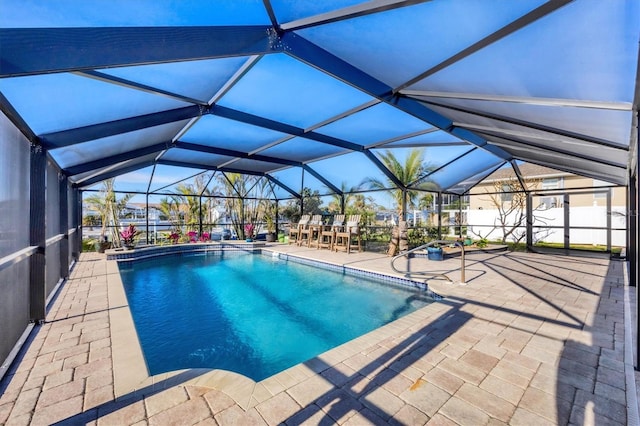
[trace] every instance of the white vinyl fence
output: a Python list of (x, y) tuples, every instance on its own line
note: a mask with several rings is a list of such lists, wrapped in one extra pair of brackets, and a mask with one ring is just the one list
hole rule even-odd
[[(605, 206), (589, 206), (587, 207), (571, 207), (569, 211), (570, 244), (580, 244), (607, 245), (607, 211)], [(560, 207), (534, 211), (533, 238), (534, 243), (543, 242), (564, 243), (564, 209)], [(503, 229), (500, 225), (498, 209), (484, 209), (482, 210), (467, 210), (468, 235), (473, 237), (480, 235), (491, 240), (501, 239), (503, 235)], [(612, 237), (611, 246), (626, 246), (626, 212), (624, 207), (612, 207), (611, 219)], [(523, 223), (514, 233), (518, 235), (525, 235), (527, 223)], [(516, 216), (507, 217), (507, 231), (511, 229)], [(514, 241), (515, 237), (510, 237), (506, 241)]]

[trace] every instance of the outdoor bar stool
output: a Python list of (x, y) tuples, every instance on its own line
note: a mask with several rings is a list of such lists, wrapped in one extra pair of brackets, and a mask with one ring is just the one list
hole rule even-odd
[(300, 230), (300, 238), (297, 243), (301, 247), (304, 243), (308, 247), (310, 247), (310, 244), (314, 237), (317, 238), (317, 232), (319, 228), (322, 224), (322, 215), (313, 215), (311, 219), (305, 227)]
[(300, 230), (307, 226), (307, 224), (310, 219), (310, 215), (303, 215), (295, 226), (293, 224), (290, 228), (289, 233), (289, 239), (287, 243), (292, 244), (294, 240), (297, 244), (300, 239)]
[(334, 246), (336, 232), (344, 226), (345, 215), (335, 215), (334, 219), (332, 224), (323, 226), (319, 234), (318, 239), (318, 249), (325, 247), (329, 249), (329, 250), (333, 250), (333, 244)]
[(361, 215), (350, 215), (344, 227), (340, 230), (336, 232), (333, 247), (335, 251), (343, 250), (350, 254), (352, 248), (357, 247), (358, 251), (362, 251), (360, 233), (360, 221)]

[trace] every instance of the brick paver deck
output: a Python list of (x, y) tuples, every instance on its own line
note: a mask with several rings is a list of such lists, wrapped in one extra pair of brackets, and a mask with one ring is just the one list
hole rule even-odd
[[(474, 253), (467, 258), (467, 286), (438, 279), (429, 280), (430, 288), (446, 298), (369, 334), (256, 384), (231, 373), (189, 370), (149, 378), (126, 347), (137, 347), (137, 342), (118, 343), (119, 328), (128, 326), (117, 313), (127, 312), (126, 301), (114, 296), (113, 279), (118, 273), (100, 254), (83, 254), (53, 304), (44, 324), (36, 327), (28, 344), (0, 387), (0, 425), (83, 424), (112, 425), (207, 425), (346, 424), (463, 425), (628, 424), (627, 403), (638, 405), (634, 388), (628, 388), (630, 361), (625, 358), (625, 263), (617, 261), (524, 253)], [(389, 272), (389, 257), (372, 253), (339, 254), (290, 246), (275, 246), (278, 250), (376, 271)], [(412, 258), (412, 270), (436, 267), (458, 280), (459, 259), (436, 262)]]

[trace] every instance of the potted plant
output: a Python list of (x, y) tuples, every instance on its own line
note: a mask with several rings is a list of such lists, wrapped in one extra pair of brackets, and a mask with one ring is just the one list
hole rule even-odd
[(440, 261), (444, 260), (444, 253), (442, 248), (439, 244), (435, 244), (427, 247), (427, 256), (429, 260)]
[(274, 242), (276, 238), (275, 229), (275, 224), (274, 215), (269, 211), (265, 214), (264, 218), (266, 225), (267, 230), (266, 239), (267, 242)]
[(483, 248), (487, 247), (488, 243), (488, 239), (483, 237), (475, 243), (478, 248)]
[(123, 245), (128, 249), (133, 249), (135, 245), (134, 239), (138, 232), (134, 224), (129, 224), (129, 226), (119, 233), (122, 239)]
[(264, 215), (264, 219), (266, 226), (267, 233), (266, 236), (266, 242), (274, 242), (276, 239), (276, 227), (275, 225), (276, 211), (274, 203), (269, 202), (265, 206)]
[(246, 242), (252, 242), (253, 240), (253, 236), (255, 228), (255, 226), (251, 223), (247, 223), (244, 228), (245, 234)]

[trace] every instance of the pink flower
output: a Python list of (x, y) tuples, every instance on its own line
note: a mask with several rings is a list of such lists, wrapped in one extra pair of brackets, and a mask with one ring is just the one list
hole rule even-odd
[(187, 234), (189, 238), (190, 242), (195, 242), (197, 239), (197, 235), (199, 234), (195, 231), (189, 231)]
[(122, 238), (125, 245), (129, 245), (134, 243), (134, 238), (138, 233), (138, 232), (133, 224), (130, 224), (126, 229), (120, 232), (120, 234)]
[(169, 235), (169, 239), (173, 240), (172, 241), (172, 244), (176, 244), (181, 235), (177, 234), (179, 233), (173, 232)]
[(255, 227), (253, 224), (249, 223), (245, 225), (245, 235), (247, 238), (251, 238), (253, 237), (253, 233), (255, 229)]
[(204, 242), (204, 241), (208, 241), (210, 238), (210, 234), (207, 232), (203, 232), (200, 238), (200, 240)]

